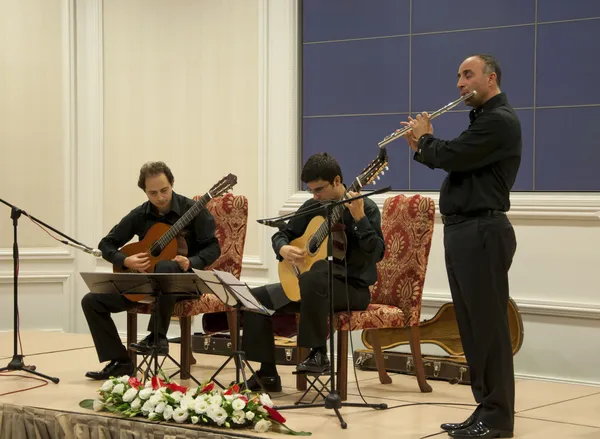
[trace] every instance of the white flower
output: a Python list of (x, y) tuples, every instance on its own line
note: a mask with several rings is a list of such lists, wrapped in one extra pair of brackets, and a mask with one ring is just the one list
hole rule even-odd
[(192, 416), (191, 418), (191, 422), (194, 424), (198, 424), (199, 420), (199, 417), (197, 416)]
[(150, 420), (154, 420), (160, 417), (159, 416), (158, 414), (154, 412), (150, 412), (148, 415), (148, 419)]
[(140, 409), (140, 408), (142, 405), (141, 400), (140, 398), (136, 398), (132, 403), (131, 405), (131, 409), (136, 410)]
[(206, 412), (209, 417), (219, 426), (223, 424), (227, 418), (227, 412), (221, 407), (213, 405), (211, 405)]
[(143, 400), (146, 400), (152, 396), (154, 392), (152, 388), (143, 388), (139, 393), (139, 398)]
[(246, 418), (251, 421), (252, 420), (253, 420), (255, 416), (254, 412), (249, 411), (245, 413)]
[(267, 419), (261, 419), (255, 424), (254, 429), (257, 432), (261, 433), (265, 432), (270, 428), (271, 424), (271, 422), (266, 420)]
[(123, 397), (123, 401), (126, 402), (130, 402), (134, 400), (137, 395), (138, 391), (134, 388), (130, 388), (124, 393)]
[(241, 410), (246, 406), (246, 402), (244, 400), (237, 398), (239, 399), (235, 399), (232, 403), (232, 406), (233, 410)]
[(224, 395), (225, 400), (227, 401), (231, 401), (236, 397), (233, 395)]
[(93, 401), (93, 410), (96, 411), (102, 411), (104, 408), (104, 404), (101, 400), (97, 399)]
[(239, 424), (244, 424), (245, 422), (245, 415), (244, 411), (240, 410), (234, 410), (232, 414), (232, 419), (234, 423)]
[(207, 409), (208, 409), (209, 405), (207, 401), (203, 399), (197, 398), (195, 402), (194, 409), (194, 410), (197, 414), (201, 414), (206, 413)]
[(183, 393), (179, 391), (176, 391), (171, 394), (170, 393), (170, 397), (174, 399), (176, 403), (178, 403), (182, 400), (183, 396)]
[(185, 396), (189, 396), (193, 397), (196, 393), (198, 389), (199, 388), (196, 388), (194, 389), (190, 388), (186, 391)]
[(186, 410), (191, 409), (195, 406), (195, 401), (192, 396), (186, 395), (182, 398), (182, 399), (180, 403), (180, 407)]
[(220, 407), (222, 403), (222, 396), (219, 394), (215, 394), (209, 398), (209, 401), (210, 405), (216, 405)]
[(113, 380), (108, 380), (104, 382), (100, 389), (102, 391), (109, 391), (113, 389), (114, 385), (115, 384), (111, 381)]
[(164, 410), (167, 404), (165, 402), (161, 402), (157, 404), (154, 410), (155, 412), (159, 414), (163, 413)]
[(183, 423), (188, 417), (188, 413), (187, 409), (180, 408), (176, 408), (173, 412), (172, 416), (174, 421), (178, 423)]
[(127, 384), (131, 376), (125, 375), (118, 379), (118, 381), (124, 384)]
[(154, 411), (156, 404), (154, 404), (149, 400), (147, 401), (146, 401), (142, 407), (142, 413), (147, 414)]
[(112, 391), (113, 394), (117, 394), (122, 395), (124, 392), (125, 388), (123, 384), (121, 383), (116, 385), (115, 385)]
[(156, 392), (150, 397), (149, 401), (150, 401), (155, 405), (156, 405), (160, 402), (164, 401), (164, 395), (160, 392)]
[(263, 406), (272, 407), (273, 407), (273, 404), (268, 394), (261, 394), (260, 397), (260, 401)]
[(173, 407), (169, 405), (166, 405), (162, 414), (165, 420), (169, 420), (173, 417), (174, 411)]
[(147, 380), (145, 383), (144, 387), (147, 388), (151, 388), (152, 386), (151, 380)]
[(258, 406), (256, 410), (259, 412), (263, 413), (264, 414), (268, 414), (267, 410), (262, 406)]

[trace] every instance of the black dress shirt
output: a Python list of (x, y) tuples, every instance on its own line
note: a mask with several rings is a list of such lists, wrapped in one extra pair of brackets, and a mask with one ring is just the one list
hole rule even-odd
[(470, 125), (459, 137), (450, 141), (439, 140), (428, 133), (420, 137), (414, 159), (432, 168), (440, 168), (446, 170), (448, 174), (441, 187), (439, 206), (442, 215), (465, 214), (486, 210), (497, 210), (505, 212), (510, 209), (509, 195), (516, 178), (521, 160), (522, 143), (520, 122), (512, 108), (508, 103), (505, 93), (500, 93), (469, 113)]
[[(153, 224), (161, 222), (170, 225), (175, 224), (195, 202), (188, 198), (173, 192), (170, 211), (164, 215), (159, 215), (157, 209), (148, 201), (137, 207), (124, 217), (100, 242), (98, 247), (102, 252), (103, 258), (115, 265), (123, 267), (126, 256), (118, 250), (136, 235), (141, 241)], [(188, 257), (191, 267), (197, 269), (203, 269), (214, 262), (221, 254), (220, 246), (215, 234), (216, 228), (213, 216), (206, 208), (202, 208), (198, 214), (181, 232), (185, 237), (188, 248)]]
[[(343, 230), (347, 238), (346, 256), (348, 284), (358, 288), (365, 288), (375, 283), (377, 279), (376, 263), (383, 258), (385, 247), (381, 226), (381, 217), (379, 209), (375, 203), (368, 198), (364, 198), (364, 207), (365, 215), (360, 221), (356, 222), (348, 209), (344, 208), (343, 216), (338, 225), (333, 226), (334, 230)], [(293, 240), (303, 235), (310, 221), (316, 216), (323, 216), (324, 212), (320, 211), (290, 220), (285, 229), (274, 234), (272, 238), (273, 249), (279, 262), (284, 259), (279, 255), (281, 247), (288, 244)], [(297, 212), (305, 211), (318, 206), (319, 202), (313, 199), (308, 199)], [(344, 262), (335, 261), (334, 274), (338, 275), (344, 273)]]

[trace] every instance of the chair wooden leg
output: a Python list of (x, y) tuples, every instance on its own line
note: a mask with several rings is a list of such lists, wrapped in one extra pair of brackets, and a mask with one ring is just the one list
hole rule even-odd
[(338, 330), (337, 349), (337, 389), (340, 395), (341, 400), (343, 401), (347, 400), (348, 374), (348, 331), (342, 331)]
[[(296, 389), (299, 391), (306, 391), (307, 387), (307, 380), (305, 375), (301, 374), (296, 374)], [(308, 355), (309, 351), (308, 349), (297, 346), (297, 364), (303, 361)], [(299, 332), (299, 316), (297, 313), (296, 317), (297, 331), (297, 335)]]
[(417, 379), (421, 392), (427, 393), (432, 392), (432, 388), (426, 380), (422, 358), (421, 349), (420, 333), (420, 329), (418, 325), (410, 326), (410, 346)]
[(133, 313), (127, 313), (127, 346), (128, 354), (134, 365), (137, 367), (137, 354), (134, 350), (129, 350), (129, 346), (133, 343), (137, 343), (137, 314)]
[(180, 360), (181, 367), (180, 376), (181, 380), (185, 380), (190, 378), (191, 356), (191, 316), (185, 317), (180, 317), (180, 330), (181, 334), (180, 343), (181, 341)]
[(384, 358), (379, 335), (380, 333), (378, 329), (373, 329), (369, 332), (373, 335), (372, 340), (372, 345), (377, 369), (379, 377), (380, 383), (385, 384), (392, 384), (392, 379), (388, 374), (386, 370)]

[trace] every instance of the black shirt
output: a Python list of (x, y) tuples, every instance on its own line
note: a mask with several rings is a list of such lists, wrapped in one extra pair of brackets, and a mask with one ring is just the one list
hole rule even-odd
[[(333, 225), (334, 230), (342, 228), (346, 236), (347, 242), (345, 259), (347, 264), (348, 284), (358, 288), (365, 288), (375, 283), (377, 279), (376, 263), (383, 258), (385, 247), (381, 226), (381, 217), (379, 209), (375, 203), (368, 198), (364, 198), (364, 207), (365, 215), (360, 221), (355, 222), (349, 210), (344, 207), (344, 212), (339, 226)], [(297, 238), (303, 235), (309, 223), (315, 216), (324, 215), (323, 211), (317, 212), (301, 217), (291, 219), (284, 230), (280, 231), (273, 235), (272, 240), (273, 248), (279, 261), (283, 260), (279, 253), (281, 248)], [(298, 213), (315, 207), (320, 203), (313, 199), (309, 199), (299, 208)], [(336, 261), (335, 274), (343, 273), (344, 262)]]
[(522, 145), (520, 122), (512, 108), (508, 103), (505, 93), (500, 93), (469, 113), (470, 125), (459, 137), (450, 141), (440, 140), (429, 134), (421, 136), (414, 159), (432, 168), (440, 168), (446, 170), (448, 174), (441, 187), (439, 205), (441, 214), (446, 215), (470, 213), (481, 210), (498, 210), (506, 212), (510, 209), (509, 193), (515, 181), (520, 164)]
[[(196, 202), (173, 191), (170, 211), (164, 215), (159, 215), (157, 209), (148, 201), (129, 212), (100, 242), (98, 247), (102, 252), (103, 258), (115, 265), (122, 267), (126, 256), (118, 250), (136, 235), (142, 240), (152, 225), (161, 222), (172, 226)], [(202, 269), (211, 264), (219, 257), (221, 252), (219, 242), (215, 235), (216, 228), (213, 216), (206, 208), (202, 208), (197, 216), (182, 230), (188, 247), (188, 257), (191, 268)]]

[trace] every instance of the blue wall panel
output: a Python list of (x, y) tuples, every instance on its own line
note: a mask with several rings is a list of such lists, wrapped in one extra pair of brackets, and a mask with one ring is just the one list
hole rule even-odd
[[(304, 0), (302, 10), (303, 25), (302, 66), (303, 161), (315, 152), (329, 151), (339, 159), (347, 179), (354, 177), (378, 154), (377, 143), (399, 126), (409, 112), (433, 111), (458, 98), (456, 79), (459, 64), (469, 55), (477, 52), (490, 53), (499, 59), (503, 71), (502, 86), (521, 121), (523, 134), (523, 158), (513, 191), (600, 191), (600, 123), (600, 89), (594, 80), (600, 67), (600, 0), (483, 0), (476, 2), (467, 0)], [(398, 190), (438, 191), (445, 171), (433, 171), (414, 161), (405, 140), (399, 139), (388, 145), (391, 170), (380, 183)], [(468, 125), (468, 108), (462, 105), (434, 120), (435, 136), (447, 139), (457, 137)]]

